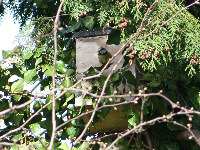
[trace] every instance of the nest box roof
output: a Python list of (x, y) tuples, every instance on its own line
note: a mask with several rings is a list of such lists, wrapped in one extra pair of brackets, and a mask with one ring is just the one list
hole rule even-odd
[(100, 30), (92, 30), (88, 31), (90, 30), (86, 31), (75, 32), (72, 38), (88, 37), (92, 37), (97, 36), (107, 35), (110, 34), (112, 29), (108, 28), (105, 29), (103, 30), (104, 29)]

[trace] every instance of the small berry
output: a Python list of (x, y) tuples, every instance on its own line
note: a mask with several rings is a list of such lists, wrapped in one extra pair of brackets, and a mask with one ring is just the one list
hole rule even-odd
[(144, 60), (145, 59), (145, 55), (141, 55), (141, 59)]
[(197, 59), (196, 55), (193, 55), (192, 57), (193, 59)]
[(196, 63), (195, 59), (191, 59), (190, 61), (190, 65), (191, 63), (194, 67), (196, 64)]
[(165, 49), (166, 53), (167, 52), (170, 50), (168, 46), (166, 46)]
[(120, 22), (123, 22), (121, 23), (125, 22), (125, 19), (124, 18), (120, 18)]

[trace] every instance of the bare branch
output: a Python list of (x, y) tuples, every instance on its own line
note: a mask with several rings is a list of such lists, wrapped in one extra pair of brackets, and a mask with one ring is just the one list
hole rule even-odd
[[(58, 50), (57, 41), (57, 31), (59, 24), (59, 14), (60, 14), (62, 10), (62, 6), (64, 5), (65, 0), (62, 0), (62, 1), (59, 6), (56, 16), (54, 24), (54, 52), (53, 69), (53, 73), (52, 80), (53, 86), (52, 84), (53, 90), (56, 88), (55, 78), (56, 72), (56, 62)], [(56, 104), (55, 92), (53, 92), (52, 109), (52, 127), (53, 125), (52, 130), (51, 140), (50, 142), (49, 149), (52, 150), (53, 148), (54, 140), (56, 135), (55, 131), (56, 132)]]

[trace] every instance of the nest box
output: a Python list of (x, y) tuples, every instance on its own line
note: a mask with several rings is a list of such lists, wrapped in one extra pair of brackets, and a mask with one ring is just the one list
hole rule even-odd
[[(98, 55), (98, 49), (101, 47), (105, 48), (111, 55), (113, 55), (120, 49), (122, 45), (113, 45), (115, 44), (110, 45), (106, 44), (108, 39), (108, 35), (111, 33), (111, 29), (107, 29), (103, 30), (83, 31), (75, 33), (73, 37), (74, 38), (76, 39), (76, 63), (77, 71), (76, 69), (78, 79), (84, 77), (83, 73), (87, 71), (90, 67), (99, 67), (103, 65), (99, 62)], [(128, 128), (128, 118), (123, 112), (125, 108), (124, 106), (120, 106), (115, 109), (114, 111), (113, 107), (110, 112), (105, 118), (103, 121), (101, 121), (94, 126), (90, 125), (90, 132), (94, 133), (99, 132), (97, 133), (112, 132), (117, 131), (124, 130)], [(84, 93), (78, 93), (75, 99), (75, 107), (80, 108), (83, 104)], [(112, 69), (115, 64), (116, 64), (122, 55), (123, 54), (119, 54), (118, 56), (113, 59), (111, 63), (112, 65), (107, 69), (103, 72), (103, 74), (108, 75)], [(85, 105), (88, 106), (85, 108), (90, 110), (93, 109), (92, 104), (92, 99), (86, 99), (88, 100), (84, 100)], [(88, 87), (92, 86), (90, 82), (86, 81), (82, 81), (82, 88), (86, 90), (87, 90)], [(133, 75), (136, 75), (135, 67), (135, 63), (128, 68), (127, 69), (131, 71)], [(124, 61), (124, 60), (120, 62), (115, 70), (117, 71), (122, 68)], [(83, 117), (83, 120), (87, 123), (90, 118), (91, 114)], [(122, 90), (125, 87), (121, 87)]]

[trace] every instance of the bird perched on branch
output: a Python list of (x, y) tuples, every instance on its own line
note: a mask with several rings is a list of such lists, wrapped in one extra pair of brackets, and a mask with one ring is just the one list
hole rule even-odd
[(98, 56), (100, 63), (105, 64), (106, 64), (109, 59), (109, 58), (113, 57), (112, 56), (105, 48), (101, 47), (98, 49)]

